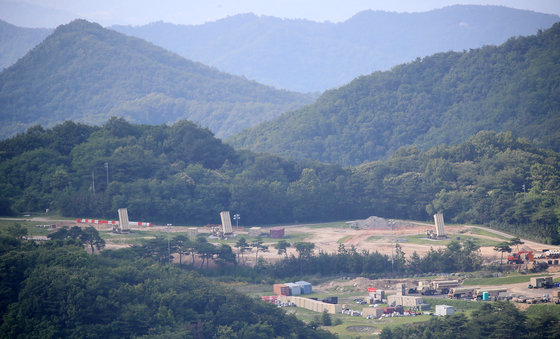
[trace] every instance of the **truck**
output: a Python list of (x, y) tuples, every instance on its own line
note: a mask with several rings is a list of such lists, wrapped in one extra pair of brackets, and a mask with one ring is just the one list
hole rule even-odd
[(554, 287), (553, 279), (550, 275), (549, 277), (534, 277), (530, 279), (530, 283), (527, 287), (531, 289), (534, 288), (550, 288)]
[(435, 280), (437, 281), (425, 282), (420, 281), (417, 290), (423, 295), (446, 294), (448, 294), (450, 289), (453, 288), (458, 287), (460, 284), (459, 280)]
[(552, 296), (551, 301), (556, 304), (560, 304), (560, 290), (556, 290), (552, 292)]
[(457, 299), (466, 298), (471, 299), (475, 291), (475, 289), (473, 288), (455, 287), (457, 288), (451, 288), (448, 293), (448, 297), (451, 299)]
[(498, 288), (494, 289), (481, 288), (477, 289), (476, 289), (474, 294), (473, 295), (473, 299), (478, 301), (483, 300), (484, 300), (484, 294), (487, 293), (488, 299), (486, 300), (496, 300), (500, 294), (501, 293), (506, 293), (507, 289)]

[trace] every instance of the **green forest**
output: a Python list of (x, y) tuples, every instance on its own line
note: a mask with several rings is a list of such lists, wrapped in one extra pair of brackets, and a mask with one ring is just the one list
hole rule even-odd
[(184, 119), (195, 121), (210, 129), (219, 136), (223, 137), (311, 102), (312, 96), (274, 89), (243, 78), (230, 75), (204, 65), (190, 61), (138, 38), (129, 37), (84, 20), (76, 20), (66, 25), (61, 25), (41, 43), (14, 64), (0, 73), (0, 107), (2, 111), (0, 133), (2, 139), (24, 131), (35, 124), (51, 127), (66, 120), (92, 124), (102, 124), (112, 116), (121, 116), (138, 123), (156, 124), (171, 123)]
[(116, 219), (118, 208), (127, 207), (131, 220), (165, 224), (202, 225), (219, 223), (219, 212), (225, 210), (241, 214), (244, 225), (266, 225), (284, 223), (353, 220), (373, 216), (429, 221), (434, 212), (443, 212), (447, 222), (483, 224), (537, 240), (552, 243), (559, 243), (560, 185), (560, 153), (539, 148), (526, 139), (517, 138), (510, 132), (481, 132), (459, 145), (435, 147), (425, 151), (412, 147), (398, 149), (389, 159), (348, 168), (306, 160), (294, 161), (271, 155), (235, 150), (218, 139), (208, 130), (187, 121), (181, 121), (171, 125), (139, 125), (130, 123), (121, 118), (112, 118), (102, 126), (88, 126), (68, 121), (49, 129), (36, 126), (17, 136), (0, 142), (0, 214), (5, 215), (49, 210), (67, 217)]
[(328, 332), (312, 328), (273, 305), (255, 301), (249, 297), (202, 277), (194, 271), (180, 267), (160, 265), (151, 258), (134, 256), (132, 252), (107, 250), (98, 255), (87, 254), (81, 244), (70, 239), (49, 241), (39, 244), (0, 234), (0, 337), (5, 338), (221, 338), (225, 339), (246, 338), (328, 338), (335, 337)]
[(527, 138), (537, 146), (560, 151), (560, 47), (560, 22), (548, 30), (529, 37), (512, 38), (500, 46), (488, 46), (463, 52), (440, 53), (395, 67), (391, 70), (360, 77), (343, 87), (327, 91), (313, 104), (292, 112), (285, 113), (277, 118), (231, 137), (227, 141), (236, 147), (277, 154), (296, 159), (310, 159), (347, 166), (387, 158), (402, 146), (415, 146), (426, 149), (443, 144), (452, 145), (460, 143), (482, 130), (513, 131), (516, 136)]
[(484, 303), (481, 308), (473, 312), (470, 316), (460, 313), (440, 318), (432, 318), (427, 322), (414, 324), (409, 326), (399, 326), (393, 329), (384, 328), (379, 337), (380, 339), (435, 338), (449, 339), (478, 338), (544, 339), (549, 338), (558, 338), (560, 334), (560, 314), (556, 307), (547, 307), (555, 305), (542, 305), (546, 307), (531, 307), (525, 313), (516, 308), (512, 303), (506, 302)]

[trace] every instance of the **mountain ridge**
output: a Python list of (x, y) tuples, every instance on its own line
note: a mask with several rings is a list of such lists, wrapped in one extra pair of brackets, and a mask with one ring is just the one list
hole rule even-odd
[(23, 56), (53, 31), (49, 29), (29, 28), (24, 28), (16, 26), (0, 19), (0, 71), (15, 63), (19, 58)]
[(141, 26), (111, 26), (111, 28), (126, 34), (143, 38), (186, 57), (215, 67), (228, 73), (240, 75), (274, 87), (294, 90), (300, 92), (314, 92), (342, 86), (358, 76), (369, 74), (378, 70), (387, 70), (396, 65), (439, 52), (453, 50), (457, 51), (502, 43), (511, 37), (534, 34), (539, 29), (546, 29), (559, 20), (558, 16), (497, 6), (456, 5), (419, 13), (400, 13), (368, 10), (360, 12), (343, 22), (316, 22), (303, 19), (287, 19), (251, 14), (240, 14), (201, 25), (178, 25), (159, 22)]
[(3, 126), (0, 131), (0, 136), (5, 137), (22, 131), (35, 124), (50, 126), (66, 120), (100, 125), (111, 116), (122, 116), (134, 122), (155, 124), (170, 123), (183, 119), (189, 119), (209, 128), (219, 136), (224, 136), (310, 102), (311, 96), (280, 90), (222, 72), (210, 67), (185, 59), (174, 53), (137, 38), (129, 37), (84, 20), (75, 20), (69, 24), (60, 26), (48, 37), (15, 64), (0, 73), (0, 106), (4, 113), (1, 119)]
[(389, 71), (359, 77), (347, 85), (324, 93), (315, 104), (282, 115), (273, 120), (237, 134), (228, 140), (234, 147), (273, 153), (298, 159), (309, 158), (320, 161), (348, 165), (354, 165), (387, 157), (400, 147), (413, 145), (426, 148), (444, 144), (456, 144), (482, 130), (515, 131), (516, 135), (529, 138), (540, 146), (560, 150), (560, 133), (554, 128), (560, 124), (560, 22), (548, 30), (529, 37), (512, 38), (500, 46), (488, 46), (466, 52), (453, 52), (441, 53), (398, 66)]

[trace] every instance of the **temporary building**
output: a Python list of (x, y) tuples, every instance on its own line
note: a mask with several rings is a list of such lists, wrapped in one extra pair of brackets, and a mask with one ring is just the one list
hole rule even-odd
[(290, 287), (284, 284), (274, 284), (273, 287), (273, 293), (276, 295), (280, 295), (289, 296), (290, 294)]
[(424, 303), (422, 297), (413, 296), (393, 295), (389, 295), (388, 298), (388, 304), (391, 305), (400, 305), (408, 307), (417, 306)]
[(299, 281), (295, 283), (301, 287), (301, 293), (304, 294), (311, 294), (312, 292), (312, 284), (308, 282), (304, 281)]
[(272, 228), (274, 229), (270, 229), (270, 238), (280, 238), (284, 237), (284, 228)]
[(453, 306), (443, 305), (436, 305), (435, 308), (435, 315), (443, 316), (448, 315), (450, 315), (454, 314), (455, 311)]
[(286, 283), (285, 285), (289, 287), (290, 289), (290, 295), (294, 296), (302, 294), (301, 292), (301, 288), (298, 284), (292, 283)]

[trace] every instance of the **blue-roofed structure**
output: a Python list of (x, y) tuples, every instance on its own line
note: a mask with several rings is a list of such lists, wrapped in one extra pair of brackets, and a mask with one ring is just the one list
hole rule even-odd
[(296, 284), (301, 287), (301, 293), (304, 294), (311, 294), (312, 292), (312, 284), (308, 282), (304, 281), (299, 281), (294, 284)]

